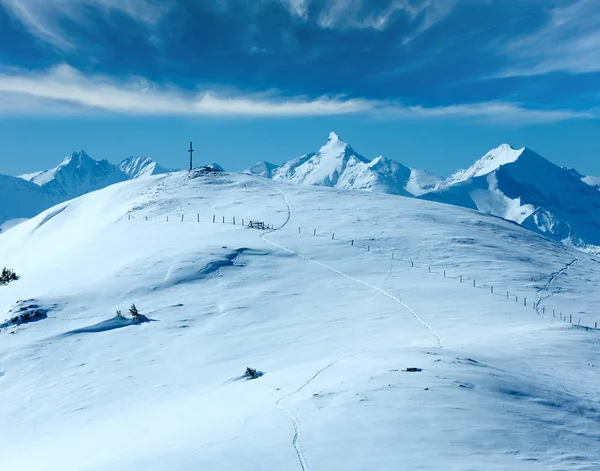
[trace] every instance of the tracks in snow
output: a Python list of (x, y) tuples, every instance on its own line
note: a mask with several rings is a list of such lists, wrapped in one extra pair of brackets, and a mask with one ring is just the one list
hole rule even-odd
[[(286, 205), (287, 211), (287, 216), (284, 222), (280, 225), (272, 230), (260, 234), (260, 237), (267, 243), (273, 246), (288, 252), (308, 262), (315, 264), (349, 280), (375, 290), (399, 304), (406, 310), (419, 322), (424, 326), (435, 339), (438, 348), (442, 348), (443, 344), (440, 337), (427, 322), (422, 319), (416, 312), (400, 299), (384, 290), (367, 282), (360, 280), (319, 261), (312, 259), (293, 250), (288, 247), (279, 244), (267, 238), (267, 235), (276, 231), (283, 229), (291, 220), (293, 213), (292, 207), (285, 193), (278, 187), (261, 179), (262, 183), (273, 188), (280, 194)], [(299, 442), (301, 431), (298, 421), (288, 409), (281, 404), (283, 400), (288, 398), (302, 390), (318, 377), (322, 373), (341, 361), (346, 358), (360, 354), (359, 352), (344, 357), (328, 365), (320, 370), (310, 379), (294, 392), (285, 397), (278, 400), (276, 404), (278, 408), (284, 412), (291, 421), (294, 429), (294, 435), (292, 440), (292, 444), (296, 452), (302, 471), (308, 471), (309, 469), (304, 455)]]
[[(556, 290), (551, 290), (552, 286), (560, 276), (565, 274), (575, 264), (580, 260), (573, 255), (570, 251), (565, 249), (570, 256), (573, 257), (573, 260), (565, 265), (563, 268), (551, 274), (550, 278), (543, 287), (539, 288), (536, 293), (536, 297), (535, 306), (536, 311), (541, 317), (550, 318), (542, 313), (544, 312), (540, 312), (540, 308), (544, 302), (556, 294), (560, 292), (560, 288)], [(545, 292), (545, 296), (541, 294)]]
[(402, 306), (406, 310), (419, 322), (424, 326), (435, 339), (438, 348), (444, 347), (441, 338), (428, 323), (421, 318), (416, 312), (399, 298), (380, 288), (369, 283), (353, 277), (328, 265), (301, 254), (287, 247), (274, 242), (266, 237), (269, 234), (285, 227), (291, 219), (293, 213), (291, 205), (284, 192), (275, 186), (269, 185), (278, 191), (284, 200), (288, 211), (288, 215), (284, 223), (272, 230), (261, 234), (261, 238), (269, 244), (295, 255), (308, 262), (315, 264), (349, 280), (363, 285), (380, 293)]
[[(442, 348), (443, 344), (439, 335), (411, 308), (401, 300), (384, 290), (371, 284), (353, 277), (317, 260), (312, 259), (293, 250), (277, 243), (267, 238), (267, 235), (283, 228), (287, 226), (291, 219), (293, 214), (292, 207), (285, 193), (279, 188), (260, 179), (262, 183), (273, 188), (280, 194), (286, 205), (287, 209), (287, 216), (284, 222), (279, 226), (268, 232), (261, 233), (260, 237), (267, 243), (290, 253), (308, 262), (315, 264), (349, 280), (363, 285), (380, 293), (399, 304), (410, 313), (418, 321), (426, 328), (435, 339), (438, 348)], [(291, 394), (277, 401), (277, 407), (285, 413), (292, 422), (294, 429), (294, 436), (292, 442), (293, 446), (296, 451), (302, 471), (308, 471), (308, 466), (299, 442), (301, 431), (298, 421), (289, 410), (282, 405), (281, 402), (292, 395), (297, 393), (309, 384), (322, 373), (346, 357), (332, 363), (319, 371), (309, 380), (297, 390)], [(357, 353), (348, 356), (358, 355)]]

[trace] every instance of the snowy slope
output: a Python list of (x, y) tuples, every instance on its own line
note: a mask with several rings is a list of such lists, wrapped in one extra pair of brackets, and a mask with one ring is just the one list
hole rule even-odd
[(332, 132), (329, 136), (328, 142), (316, 153), (311, 153), (286, 162), (279, 167), (262, 161), (245, 172), (262, 176), (281, 182), (319, 186), (332, 187), (342, 189), (374, 191), (407, 196), (420, 194), (435, 186), (438, 179), (422, 171), (412, 170), (395, 161), (383, 156), (370, 160), (354, 151), (350, 145), (340, 139), (338, 135)]
[(8, 229), (16, 223), (34, 216), (58, 202), (58, 200), (44, 191), (38, 186), (23, 179), (0, 174), (0, 232)]
[(437, 190), (422, 196), (423, 198), (474, 209), (519, 223), (525, 227), (572, 246), (594, 252), (600, 251), (600, 193), (568, 170), (558, 167), (527, 148), (517, 150), (507, 145), (502, 145), (487, 154), (468, 169), (457, 172), (442, 183)]
[[(599, 464), (598, 333), (570, 327), (548, 314), (550, 309), (569, 310), (589, 324), (595, 320), (600, 267), (586, 254), (576, 253), (507, 221), (455, 207), (398, 196), (281, 184), (250, 175), (180, 173), (127, 181), (60, 205), (0, 235), (0, 260), (23, 276), (20, 280), (0, 289), (0, 312), (8, 318), (15, 301), (29, 299), (48, 310), (48, 319), (0, 330), (0, 453), (4, 470), (91, 470), (346, 470), (594, 470)], [(114, 318), (116, 309), (125, 310), (133, 302), (155, 322), (134, 326)], [(272, 222), (279, 230), (267, 234), (232, 224), (232, 217)], [(265, 375), (249, 382), (240, 376), (248, 365), (260, 369)], [(407, 367), (423, 368), (419, 373), (402, 372)]]
[(581, 180), (585, 183), (595, 188), (600, 190), (600, 177), (588, 176), (586, 176), (578, 172), (577, 170), (573, 169), (568, 169), (564, 169)]
[(171, 171), (162, 167), (148, 157), (131, 157), (122, 161), (119, 166), (120, 170), (127, 176), (127, 179), (132, 179), (154, 175), (168, 173)]

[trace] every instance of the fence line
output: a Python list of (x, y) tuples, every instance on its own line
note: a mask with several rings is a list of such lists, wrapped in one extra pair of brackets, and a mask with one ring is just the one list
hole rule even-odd
[[(548, 319), (553, 322), (560, 320), (564, 323), (587, 329), (598, 329), (598, 322), (594, 321), (594, 326), (582, 325), (579, 317), (577, 323), (573, 325), (573, 318), (572, 314), (566, 315), (559, 311), (557, 316), (557, 310), (552, 308), (552, 317), (546, 316), (546, 306), (539, 306), (545, 299), (539, 299), (537, 293), (534, 297), (534, 301), (528, 300), (526, 296), (497, 290), (497, 286), (486, 284), (478, 284), (476, 279), (461, 275), (449, 276), (446, 269), (441, 272), (432, 270), (431, 266), (419, 265), (415, 264), (414, 260), (410, 260), (410, 268), (427, 269), (429, 274), (443, 274), (443, 278), (458, 280), (461, 284), (466, 281), (470, 282), (475, 289), (487, 289), (491, 295), (500, 296), (508, 300), (514, 298), (516, 303), (521, 305), (526, 308), (530, 306), (540, 316)], [(310, 233), (303, 232), (298, 228), (300, 234), (308, 235), (311, 234), (315, 237), (321, 237), (339, 242), (348, 244), (352, 247), (366, 250), (381, 255), (390, 256), (391, 260), (398, 261), (404, 261), (408, 264), (409, 260), (398, 258), (394, 251), (391, 252), (374, 249), (370, 244), (362, 243), (356, 239), (342, 239), (336, 236), (334, 240), (334, 232), (318, 232), (316, 228)]]
[[(379, 255), (390, 256), (392, 260), (400, 262), (410, 263), (410, 268), (421, 269), (427, 269), (429, 274), (442, 275), (446, 279), (472, 284), (474, 289), (485, 289), (490, 295), (503, 298), (510, 301), (514, 298), (515, 303), (525, 308), (531, 307), (540, 316), (555, 322), (559, 321), (587, 329), (598, 329), (598, 321), (594, 322), (594, 326), (582, 325), (579, 317), (577, 324), (573, 324), (573, 316), (565, 314), (552, 308), (552, 317), (546, 316), (546, 306), (539, 305), (546, 300), (538, 298), (536, 293), (533, 302), (524, 295), (498, 289), (498, 286), (477, 282), (476, 278), (460, 274), (451, 276), (446, 268), (441, 271), (432, 270), (431, 265), (417, 265), (414, 260), (398, 258), (395, 252), (381, 251), (367, 243), (362, 242), (356, 239), (342, 239), (336, 236), (334, 232), (320, 232), (315, 228), (309, 232), (303, 232), (301, 227), (298, 227), (298, 234), (319, 237), (341, 243)], [(170, 219), (168, 215), (164, 216), (144, 216), (144, 221), (151, 222), (165, 222), (176, 221), (180, 223), (190, 222), (197, 223), (226, 224), (249, 227), (246, 223), (258, 222), (243, 218), (241, 219), (234, 217), (227, 218), (224, 216), (218, 217), (215, 213), (211, 219), (205, 219), (198, 212), (191, 219), (184, 214)], [(274, 225), (270, 223), (264, 223), (267, 230), (273, 229)], [(128, 220), (138, 219), (130, 213), (127, 213)]]

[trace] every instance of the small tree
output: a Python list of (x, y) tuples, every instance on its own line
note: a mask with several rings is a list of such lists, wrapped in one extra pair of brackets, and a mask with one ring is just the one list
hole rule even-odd
[(19, 278), (14, 271), (5, 267), (1, 271), (0, 276), (0, 285), (4, 285), (10, 283), (10, 282), (18, 280)]
[(116, 316), (120, 318), (123, 318), (124, 317), (121, 311), (122, 310), (117, 310), (116, 312)]
[(129, 314), (134, 318), (138, 317), (141, 315), (138, 310), (134, 303), (132, 305), (129, 310)]
[(148, 322), (149, 320), (146, 316), (140, 313), (134, 303), (131, 307), (129, 310), (129, 313), (132, 317), (133, 322), (135, 323), (139, 323)]
[(253, 379), (258, 377), (258, 373), (256, 369), (248, 367), (247, 366), (245, 373), (246, 376)]

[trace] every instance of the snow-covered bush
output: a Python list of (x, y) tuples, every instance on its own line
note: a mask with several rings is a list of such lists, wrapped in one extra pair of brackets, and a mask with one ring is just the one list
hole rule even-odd
[(14, 271), (5, 267), (1, 271), (0, 276), (0, 285), (5, 285), (13, 281), (15, 281), (19, 279), (19, 278)]
[(129, 313), (132, 317), (133, 322), (136, 323), (148, 322), (149, 320), (146, 316), (140, 313), (134, 303), (129, 309)]
[(249, 379), (255, 379), (263, 375), (263, 373), (253, 368), (247, 367), (245, 372), (245, 376)]

